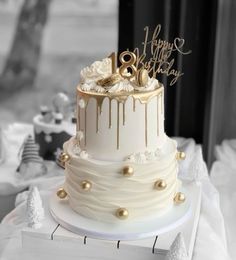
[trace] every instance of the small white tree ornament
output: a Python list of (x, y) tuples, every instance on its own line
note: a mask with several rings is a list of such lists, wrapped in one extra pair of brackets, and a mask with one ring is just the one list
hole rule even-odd
[(43, 209), (41, 197), (37, 187), (33, 187), (30, 191), (28, 196), (27, 203), (27, 213), (26, 211), (27, 217), (27, 222), (29, 227), (36, 229), (40, 228), (42, 225), (42, 223), (41, 223), (44, 218), (44, 209)]
[(178, 233), (178, 234), (172, 244), (169, 251), (168, 252), (166, 256), (165, 260), (187, 260), (188, 258), (187, 252), (183, 237), (181, 233)]

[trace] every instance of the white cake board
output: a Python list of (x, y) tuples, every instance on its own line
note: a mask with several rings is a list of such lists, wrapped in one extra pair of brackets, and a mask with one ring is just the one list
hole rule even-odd
[(43, 204), (45, 211), (45, 219), (41, 228), (36, 230), (29, 228), (24, 229), (22, 232), (22, 244), (25, 254), (31, 259), (39, 259), (50, 260), (54, 258), (58, 260), (89, 260), (93, 259), (100, 260), (118, 260), (122, 259), (137, 260), (164, 260), (166, 254), (178, 233), (182, 233), (188, 254), (188, 260), (192, 259), (192, 254), (195, 241), (200, 211), (201, 199), (201, 186), (197, 183), (194, 182), (189, 184), (187, 189), (192, 191), (188, 196), (191, 203), (191, 208), (190, 217), (183, 223), (177, 227), (165, 233), (152, 237), (143, 239), (126, 241), (122, 240), (105, 240), (92, 238), (89, 236), (81, 236), (65, 229), (53, 219), (49, 211), (49, 197), (47, 196), (43, 197)]
[(189, 190), (187, 185), (183, 185), (181, 191), (183, 191), (187, 198), (185, 202), (179, 205), (175, 205), (166, 213), (160, 216), (140, 222), (134, 221), (123, 220), (119, 220), (115, 223), (104, 223), (84, 217), (73, 211), (69, 205), (68, 200), (62, 200), (57, 197), (55, 192), (52, 196), (50, 202), (50, 211), (53, 217), (61, 226), (74, 233), (78, 234), (82, 236), (86, 236), (99, 239), (114, 240), (134, 240), (157, 236), (163, 233), (165, 233), (177, 227), (186, 221), (190, 217), (191, 213), (191, 202), (188, 198), (192, 190)]

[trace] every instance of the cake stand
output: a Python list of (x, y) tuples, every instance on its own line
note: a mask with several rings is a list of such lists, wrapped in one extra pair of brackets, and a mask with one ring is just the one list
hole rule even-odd
[(55, 192), (50, 199), (50, 211), (53, 217), (60, 225), (68, 230), (81, 236), (86, 236), (99, 239), (114, 240), (132, 240), (143, 239), (149, 237), (157, 236), (161, 234), (169, 231), (176, 228), (187, 220), (191, 214), (191, 201), (188, 199), (191, 191), (184, 184), (181, 190), (185, 193), (187, 199), (185, 202), (179, 205), (174, 205), (169, 211), (162, 215), (145, 221), (128, 221), (122, 220), (115, 223), (105, 223), (87, 218), (80, 215), (71, 209), (67, 200), (61, 200), (57, 197)]

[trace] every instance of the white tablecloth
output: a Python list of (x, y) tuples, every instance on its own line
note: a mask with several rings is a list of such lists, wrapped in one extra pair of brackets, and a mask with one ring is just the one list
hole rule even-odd
[(219, 192), (220, 194), (220, 203), (223, 214), (225, 221), (226, 232), (228, 243), (228, 248), (232, 259), (236, 259), (236, 235), (235, 237), (236, 231), (236, 140), (224, 140), (220, 146), (216, 146), (215, 153), (217, 160), (213, 163), (211, 171), (211, 180)]
[[(187, 180), (199, 180), (202, 184), (202, 203), (199, 224), (193, 256), (193, 260), (207, 260), (211, 259), (216, 260), (226, 260), (230, 259), (228, 255), (227, 245), (225, 231), (224, 221), (219, 204), (219, 194), (209, 179), (207, 169), (202, 157), (201, 147), (198, 145), (191, 139), (175, 138), (178, 142), (180, 150), (184, 150), (186, 152), (187, 156), (186, 160), (180, 163), (180, 178)], [(17, 197), (16, 207), (12, 212), (7, 215), (0, 226), (0, 253), (1, 259), (11, 260), (20, 259), (29, 259), (26, 252), (21, 249), (21, 237), (20, 232), (25, 223), (24, 224), (25, 208), (25, 203), (27, 196), (27, 191)], [(38, 185), (35, 181), (33, 185), (38, 186), (42, 193), (48, 192), (55, 187), (61, 182), (63, 177), (58, 176), (54, 177), (52, 177), (40, 181)], [(36, 257), (33, 259), (41, 259)]]

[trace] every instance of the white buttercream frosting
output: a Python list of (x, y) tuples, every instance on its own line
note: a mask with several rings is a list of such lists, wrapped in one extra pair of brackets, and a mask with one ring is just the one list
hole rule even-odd
[(84, 137), (83, 131), (77, 131), (76, 135), (76, 139), (79, 141), (81, 141)]
[(125, 79), (120, 82), (112, 86), (108, 91), (108, 92), (113, 93), (115, 93), (123, 91), (127, 92), (131, 92), (135, 89), (134, 88), (130, 82), (128, 81), (130, 80)]
[(148, 81), (146, 85), (142, 87), (138, 86), (135, 86), (135, 90), (138, 91), (150, 91), (154, 90), (159, 87), (160, 87), (159, 81), (157, 79), (153, 78), (150, 78), (149, 76)]
[[(153, 78), (149, 78), (148, 81), (148, 83), (144, 86), (143, 87), (137, 86), (135, 80), (129, 81), (128, 79), (122, 78), (121, 81), (113, 85), (109, 88), (107, 90), (110, 93), (127, 92), (133, 92), (134, 90), (137, 91), (142, 92), (155, 90), (156, 88), (160, 87), (160, 85), (157, 79)], [(86, 82), (81, 84), (81, 89), (84, 91), (92, 91), (100, 93), (104, 93), (106, 91), (106, 89), (102, 87), (97, 85), (96, 81), (84, 81)]]
[(144, 152), (140, 152), (134, 153), (127, 157), (127, 161), (138, 163), (144, 163), (151, 162), (159, 160), (159, 159), (161, 156), (162, 151), (158, 148), (154, 151), (148, 150)]
[(84, 159), (87, 159), (89, 157), (88, 153), (84, 150), (82, 150), (79, 144), (79, 143), (83, 138), (84, 136), (82, 131), (78, 131), (75, 138), (71, 139), (73, 143), (72, 148), (72, 150), (71, 148), (73, 154)]
[[(87, 159), (81, 156), (77, 156), (73, 151), (73, 137), (64, 146), (64, 151), (70, 155), (70, 163), (66, 163), (66, 179), (64, 187), (68, 195), (70, 206), (78, 213), (86, 217), (99, 220), (104, 222), (118, 222), (119, 220), (115, 215), (116, 210), (121, 207), (126, 208), (129, 212), (129, 217), (127, 221), (140, 221), (155, 217), (164, 213), (172, 207), (174, 195), (179, 189), (180, 182), (177, 179), (178, 164), (175, 158), (176, 150), (176, 145), (170, 138), (160, 156), (156, 161), (141, 164), (134, 162), (123, 161), (119, 162), (109, 162)], [(155, 190), (154, 185), (158, 179), (164, 179), (167, 184), (167, 188), (161, 191)], [(123, 167), (128, 165), (134, 168), (134, 175), (129, 177), (124, 177), (122, 174)], [(92, 183), (92, 187), (90, 191), (85, 191), (81, 188), (80, 184), (83, 180), (87, 180)], [(150, 152), (143, 153), (146, 159), (149, 158)]]
[(90, 66), (83, 69), (82, 69), (80, 74), (82, 82), (89, 82), (104, 78), (110, 76), (112, 72), (111, 69), (111, 60), (110, 58), (106, 58), (101, 61), (96, 61)]
[(104, 93), (105, 91), (105, 89), (101, 86), (96, 85), (94, 88), (95, 91), (99, 93)]

